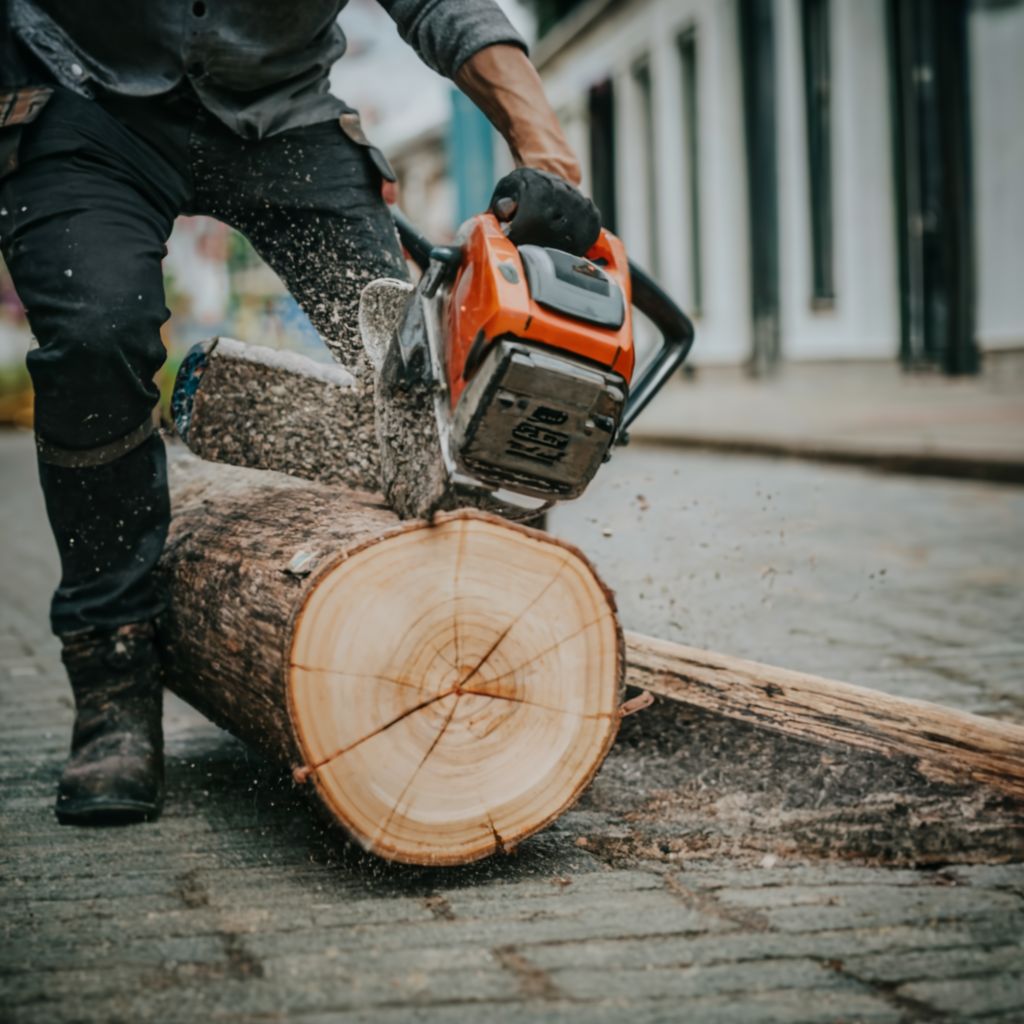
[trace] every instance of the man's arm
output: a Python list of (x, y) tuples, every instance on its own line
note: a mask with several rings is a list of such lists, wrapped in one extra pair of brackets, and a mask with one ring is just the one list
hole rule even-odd
[(379, 0), (395, 21), (401, 35), (431, 68), (451, 79), (484, 112), (508, 143), (518, 168), (497, 183), (490, 206), (514, 242), (547, 245), (579, 254), (587, 252), (600, 232), (600, 215), (592, 202), (575, 190), (581, 179), (580, 168), (543, 89), (539, 75), (527, 57), (525, 43), (493, 0)]
[(548, 171), (577, 185), (580, 180), (580, 169), (543, 90), (540, 78), (527, 56), (525, 43), (494, 0), (378, 0), (395, 22), (401, 36), (433, 70), (450, 79), (481, 108), (509, 144), (517, 164)]
[(556, 115), (547, 99), (538, 73), (524, 52), (519, 47), (498, 44), (486, 47), (468, 58), (455, 73), (454, 79), (459, 88), (482, 110), (508, 143), (517, 166), (545, 170), (579, 186), (581, 179), (580, 166), (565, 137)]

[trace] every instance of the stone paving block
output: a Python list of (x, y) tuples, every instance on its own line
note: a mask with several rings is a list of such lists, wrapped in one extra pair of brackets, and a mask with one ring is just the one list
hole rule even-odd
[(1005, 1012), (1018, 1021), (1024, 1019), (1024, 969), (993, 975), (987, 974), (977, 977), (940, 978), (913, 982), (899, 986), (896, 991), (899, 996), (916, 1000), (941, 1009), (946, 1014), (969, 1020), (982, 1013)]
[(585, 906), (570, 914), (528, 916), (514, 919), (444, 920), (426, 924), (413, 923), (398, 931), (374, 925), (355, 925), (346, 934), (338, 934), (335, 942), (357, 944), (371, 943), (382, 948), (426, 946), (441, 943), (453, 947), (483, 943), (514, 946), (529, 941), (554, 942), (582, 941), (591, 938), (643, 935), (655, 942), (659, 936), (707, 928), (722, 932), (733, 926), (727, 922), (709, 921), (699, 912), (671, 906), (648, 909), (635, 916), (628, 908), (608, 903)]
[[(924, 978), (962, 979), (978, 977), (1014, 976), (1015, 971), (1019, 980), (1024, 977), (1024, 932), (1017, 943), (993, 947), (968, 946), (954, 949), (942, 949), (923, 952), (901, 951), (898, 958), (888, 954), (874, 955), (847, 954), (843, 962), (844, 972), (872, 982), (899, 983)], [(1020, 990), (1020, 1009), (1024, 1012), (1024, 990)]]
[(672, 968), (601, 970), (562, 969), (549, 975), (556, 988), (568, 997), (583, 1000), (597, 992), (628, 999), (631, 993), (640, 992), (654, 999), (684, 999), (717, 994), (733, 994), (737, 996), (771, 990), (834, 989), (853, 992), (864, 990), (863, 985), (810, 959), (787, 958), (716, 964), (698, 964)]
[[(969, 928), (958, 925), (941, 927), (905, 926), (892, 928), (784, 933), (747, 930), (723, 933), (712, 930), (661, 936), (656, 942), (643, 937), (592, 939), (571, 943), (522, 943), (517, 948), (534, 963), (545, 970), (554, 971), (569, 967), (623, 969), (642, 969), (722, 962), (737, 963), (765, 958), (807, 958), (848, 964), (858, 957), (869, 963), (890, 964), (897, 973), (902, 963), (920, 955), (963, 957), (983, 955), (985, 947), (1000, 946), (1022, 921), (1003, 918), (976, 922)], [(1012, 959), (1013, 945), (1005, 955)]]
[(46, 980), (48, 973), (66, 971), (69, 963), (75, 963), (78, 969), (88, 973), (142, 967), (151, 968), (173, 963), (213, 962), (223, 957), (223, 939), (219, 933), (178, 936), (153, 935), (144, 938), (123, 936), (119, 939), (85, 942), (78, 939), (61, 939), (55, 934), (43, 941), (23, 941), (0, 961), (0, 973), (11, 976), (9, 996), (13, 1002), (21, 1001), (36, 985), (43, 995), (47, 991)]
[[(524, 1003), (517, 1005), (486, 1003), (464, 1006), (375, 1010), (372, 1014), (345, 1015), (345, 1024), (462, 1024), (487, 1020), (491, 1024), (630, 1024), (766, 1024), (835, 1024), (839, 1021), (862, 1024), (902, 1024), (906, 1019), (901, 1012), (877, 997), (864, 993), (838, 995), (830, 990), (807, 990), (799, 993), (771, 992), (738, 999), (732, 996), (712, 996), (685, 1000), (647, 1001), (635, 1000), (628, 1003), (601, 1003), (573, 1004), (555, 1001)], [(318, 1014), (289, 1018), (291, 1024), (338, 1024), (338, 1016)]]
[[(1016, 914), (1020, 912), (1020, 900), (1014, 894), (990, 890), (981, 901), (974, 892), (953, 888), (941, 890), (936, 888), (903, 890), (881, 886), (877, 891), (866, 888), (856, 901), (806, 908), (800, 906), (761, 910), (770, 928), (785, 932), (806, 930), (809, 921), (822, 930), (862, 927), (869, 923), (873, 926), (896, 925), (917, 922), (955, 921), (981, 917), (1000, 911)], [(721, 890), (717, 896), (725, 906), (733, 905), (728, 890)]]
[(51, 1003), (15, 1008), (9, 1024), (159, 1024), (192, 1024), (202, 1012), (204, 1020), (253, 1024), (258, 1021), (286, 1021), (290, 1024), (406, 1024), (463, 1024), (484, 1021), (500, 1024), (536, 1024), (541, 1021), (574, 1024), (675, 1024), (682, 1020), (696, 1024), (835, 1024), (838, 1020), (870, 1024), (902, 1024), (907, 1018), (893, 1005), (875, 994), (831, 989), (809, 989), (658, 1000), (642, 998), (593, 1000), (580, 1004), (566, 1000), (525, 998), (518, 994), (505, 1001), (448, 999), (439, 1003), (418, 1004), (400, 995), (395, 1003), (359, 1004), (359, 993), (341, 985), (337, 991), (330, 982), (310, 1000), (320, 1006), (295, 1008), (286, 1005), (288, 995), (260, 980), (222, 981), (216, 986), (194, 988), (175, 1000), (164, 989), (144, 998), (130, 994), (102, 1005), (82, 998), (64, 1007)]
[[(803, 861), (795, 864), (783, 863), (770, 868), (756, 867), (733, 868), (726, 863), (690, 861), (685, 870), (677, 872), (676, 879), (689, 888), (714, 891), (720, 889), (764, 891), (777, 887), (789, 890), (797, 886), (804, 890), (818, 886), (827, 887), (838, 884), (845, 886), (865, 885), (878, 886), (880, 877), (877, 867)], [(922, 872), (912, 869), (888, 868), (884, 875), (886, 886), (919, 885), (922, 879)], [(1024, 865), (1012, 867), (1024, 881)]]

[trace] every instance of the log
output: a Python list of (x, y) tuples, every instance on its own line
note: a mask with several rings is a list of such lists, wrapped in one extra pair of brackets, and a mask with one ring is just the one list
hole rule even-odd
[(212, 465), (180, 452), (172, 461), (173, 523), (160, 570), (170, 598), (166, 635), (169, 688), (222, 726), (292, 769), (296, 782), (308, 784), (314, 801), (366, 849), (400, 863), (456, 865), (509, 849), (559, 816), (581, 793), (608, 752), (618, 727), (625, 649), (612, 597), (579, 551), (538, 532), (469, 509), (439, 517), (433, 524), (401, 520), (374, 495), (244, 468)]
[(664, 698), (771, 732), (809, 741), (821, 746), (897, 759), (908, 759), (917, 773), (937, 783), (987, 787), (1024, 801), (1024, 726), (981, 717), (928, 702), (902, 698), (880, 691), (631, 633), (627, 635), (627, 684)]

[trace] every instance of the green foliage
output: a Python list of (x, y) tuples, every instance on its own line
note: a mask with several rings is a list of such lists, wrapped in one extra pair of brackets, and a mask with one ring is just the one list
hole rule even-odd
[(23, 361), (11, 364), (0, 365), (0, 397), (17, 394), (28, 390), (31, 386), (29, 375)]

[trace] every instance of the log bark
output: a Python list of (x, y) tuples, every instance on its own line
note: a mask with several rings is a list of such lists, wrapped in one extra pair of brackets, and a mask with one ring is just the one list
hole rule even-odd
[(329, 816), (370, 851), (406, 863), (457, 864), (509, 849), (553, 820), (575, 800), (606, 756), (616, 732), (624, 657), (613, 600), (580, 553), (544, 535), (474, 511), (452, 513), (433, 522), (402, 521), (374, 495), (241, 468), (212, 465), (183, 454), (172, 460), (173, 523), (161, 570), (171, 600), (166, 632), (169, 687), (217, 723), (290, 767)]
[(1024, 855), (1024, 728), (843, 683), (627, 632), (627, 683), (655, 695), (653, 705), (622, 723), (614, 751), (580, 804), (578, 843), (614, 867), (631, 867), (655, 860), (672, 864), (726, 857), (732, 863), (771, 866), (777, 860), (833, 860), (893, 866), (946, 868), (950, 865), (1019, 861)]

